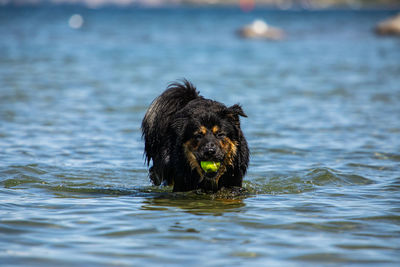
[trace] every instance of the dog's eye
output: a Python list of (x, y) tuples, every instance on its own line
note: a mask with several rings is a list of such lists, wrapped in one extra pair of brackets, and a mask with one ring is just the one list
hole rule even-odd
[(196, 140), (199, 140), (204, 137), (203, 136), (202, 134), (195, 134), (194, 137)]
[(222, 139), (226, 137), (226, 134), (223, 132), (218, 132), (216, 135), (217, 138)]

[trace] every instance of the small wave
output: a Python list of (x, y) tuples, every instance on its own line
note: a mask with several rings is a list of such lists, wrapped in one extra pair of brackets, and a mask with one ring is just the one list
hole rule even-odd
[(371, 180), (362, 176), (356, 174), (352, 174), (342, 173), (338, 171), (328, 168), (317, 168), (310, 171), (305, 177), (307, 181), (309, 181), (318, 186), (333, 185), (341, 186), (348, 185), (365, 185), (371, 184), (375, 183)]
[(43, 184), (47, 183), (39, 177), (47, 173), (43, 167), (37, 164), (29, 164), (25, 165), (12, 165), (0, 171), (0, 178), (2, 178), (0, 184), (7, 188), (14, 188), (25, 185), (30, 184)]
[(43, 180), (29, 176), (21, 174), (18, 178), (7, 179), (1, 182), (2, 185), (6, 188), (20, 188), (24, 185), (31, 184), (38, 184), (45, 183)]
[(384, 165), (373, 165), (369, 164), (353, 163), (349, 163), (345, 165), (349, 167), (359, 168), (363, 168), (368, 169), (381, 171), (386, 170), (390, 170), (394, 171), (396, 167)]
[(90, 184), (85, 185), (87, 186), (74, 186), (76, 187), (61, 185), (51, 185), (37, 186), (47, 190), (51, 191), (59, 197), (76, 197), (74, 198), (93, 196), (118, 196), (131, 195), (135, 194), (136, 190), (123, 188), (110, 188), (96, 187)]
[(244, 181), (244, 187), (252, 194), (270, 194), (274, 195), (285, 194), (295, 194), (313, 190), (314, 186), (304, 181), (299, 177), (285, 177), (277, 176), (279, 177), (264, 178), (265, 182), (259, 183), (261, 182)]
[(302, 176), (296, 173), (291, 175), (275, 176), (268, 178), (262, 177), (254, 178), (249, 181), (245, 181), (244, 186), (250, 194), (297, 194), (316, 190), (321, 187), (340, 186), (363, 185), (373, 184), (373, 181), (360, 175), (343, 173), (329, 168), (316, 168), (305, 172)]
[(391, 153), (381, 152), (377, 152), (374, 154), (374, 158), (381, 160), (387, 160), (400, 161), (400, 154)]
[(385, 191), (389, 191), (398, 192), (400, 189), (400, 177), (396, 177), (398, 178), (393, 179), (393, 181), (390, 181), (388, 184), (384, 185), (383, 190)]

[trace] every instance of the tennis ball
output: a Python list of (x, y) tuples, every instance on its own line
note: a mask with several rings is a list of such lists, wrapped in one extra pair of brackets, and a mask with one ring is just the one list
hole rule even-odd
[(219, 169), (220, 165), (220, 162), (206, 161), (201, 161), (201, 168), (207, 173), (211, 172), (215, 172)]

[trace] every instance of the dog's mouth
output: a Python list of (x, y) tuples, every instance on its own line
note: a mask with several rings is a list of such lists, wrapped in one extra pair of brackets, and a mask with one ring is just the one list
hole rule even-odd
[(206, 176), (211, 176), (211, 177), (218, 172), (219, 168), (220, 168), (221, 164), (220, 162), (212, 161), (201, 161), (200, 164), (201, 167), (204, 172), (205, 172)]
[(222, 171), (222, 163), (218, 161), (200, 161), (200, 166), (203, 172), (203, 175), (200, 181), (200, 187), (207, 191), (217, 191), (218, 189), (218, 182), (220, 174), (220, 171)]

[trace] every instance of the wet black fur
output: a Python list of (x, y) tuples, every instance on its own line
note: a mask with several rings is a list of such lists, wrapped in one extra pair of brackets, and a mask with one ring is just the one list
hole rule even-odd
[[(201, 188), (207, 191), (210, 190), (215, 191), (223, 187), (242, 186), (242, 180), (247, 170), (249, 159), (249, 152), (246, 140), (241, 130), (239, 116), (246, 116), (241, 107), (237, 105), (227, 107), (221, 103), (201, 97), (195, 87), (189, 82), (185, 80), (181, 83), (173, 83), (157, 98), (153, 101), (146, 113), (142, 123), (142, 132), (145, 143), (145, 153), (147, 165), (153, 164), (149, 171), (152, 182), (156, 185), (165, 184), (174, 185), (173, 191), (187, 191)], [(183, 144), (193, 137), (194, 132), (198, 126), (203, 125), (210, 127), (216, 124), (220, 124), (229, 138), (237, 144), (237, 152), (233, 160), (233, 166), (229, 165), (219, 180), (218, 185), (213, 185), (201, 178), (197, 171), (191, 168), (184, 153)]]

